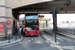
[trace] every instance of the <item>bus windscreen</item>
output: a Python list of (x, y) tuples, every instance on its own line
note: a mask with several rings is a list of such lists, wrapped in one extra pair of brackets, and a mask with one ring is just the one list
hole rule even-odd
[(26, 25), (31, 25), (29, 24), (34, 25), (38, 25), (38, 15), (27, 15), (26, 18)]
[(38, 15), (36, 14), (26, 14), (25, 22), (26, 20), (25, 24), (26, 22), (25, 26), (26, 24), (26, 30), (29, 31), (34, 31), (38, 30), (39, 25), (38, 24)]

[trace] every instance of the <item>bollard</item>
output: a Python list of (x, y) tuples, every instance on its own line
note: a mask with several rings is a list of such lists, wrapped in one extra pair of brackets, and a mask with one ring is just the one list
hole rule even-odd
[(16, 33), (15, 40), (17, 40), (17, 35)]
[(20, 39), (21, 37), (21, 32), (20, 34)]
[(0, 40), (1, 42), (1, 38), (0, 36)]
[(3, 39), (0, 37), (0, 41), (3, 42), (1, 40)]
[(10, 33), (9, 35), (9, 44), (10, 42)]
[(75, 35), (75, 31), (74, 33), (75, 30), (73, 28), (72, 31), (72, 35)]
[(59, 31), (61, 31), (61, 28), (59, 28)]
[(1, 34), (0, 36), (0, 42), (1, 40)]
[(20, 39), (20, 35), (19, 33), (19, 37)]

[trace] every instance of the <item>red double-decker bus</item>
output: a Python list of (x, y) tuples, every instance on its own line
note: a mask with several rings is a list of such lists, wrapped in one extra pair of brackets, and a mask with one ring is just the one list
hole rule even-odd
[(27, 13), (26, 12), (24, 21), (25, 25), (25, 36), (39, 36), (39, 21), (38, 14), (36, 13)]

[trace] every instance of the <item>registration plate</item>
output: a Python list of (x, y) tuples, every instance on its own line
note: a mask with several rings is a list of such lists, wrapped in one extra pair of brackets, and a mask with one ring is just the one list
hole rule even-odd
[(30, 35), (33, 36), (33, 35), (34, 34)]

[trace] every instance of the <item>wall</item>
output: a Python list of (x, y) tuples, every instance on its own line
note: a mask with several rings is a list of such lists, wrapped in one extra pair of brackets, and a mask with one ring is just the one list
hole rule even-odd
[(12, 10), (12, 26), (13, 24), (12, 29), (12, 33), (14, 34), (18, 31), (20, 27), (19, 26), (19, 14), (14, 10)]
[[(4, 30), (5, 31), (0, 31), (0, 35), (7, 36), (7, 35), (12, 33), (12, 28), (8, 29), (7, 26), (6, 20), (7, 22), (7, 20), (11, 20), (12, 22), (12, 15), (11, 17), (12, 13), (12, 12), (11, 8), (12, 10), (11, 5), (11, 0), (0, 0), (0, 24), (4, 24), (4, 28), (3, 26)], [(11, 23), (11, 25), (12, 25), (12, 24)]]

